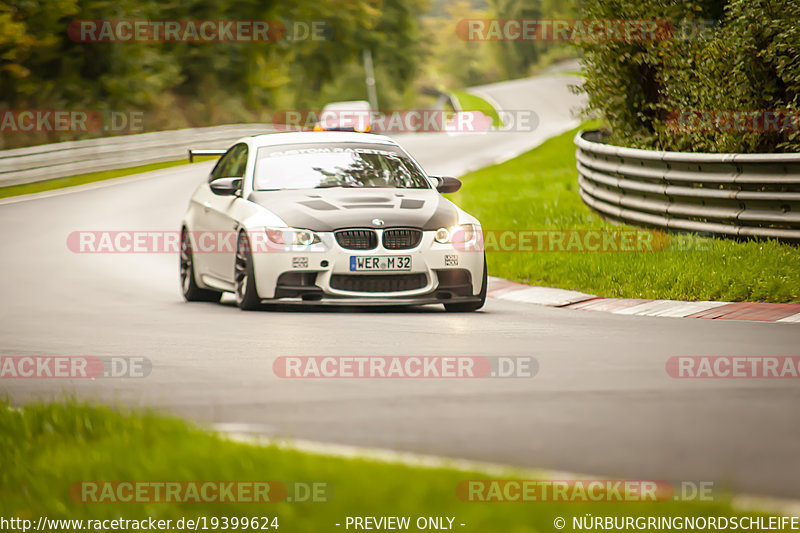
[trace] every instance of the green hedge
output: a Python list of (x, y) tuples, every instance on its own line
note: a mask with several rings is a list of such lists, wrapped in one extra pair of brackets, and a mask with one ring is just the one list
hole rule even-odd
[[(582, 42), (586, 79), (583, 89), (589, 96), (589, 113), (600, 113), (611, 127), (610, 143), (633, 147), (685, 151), (720, 152), (796, 152), (800, 146), (798, 123), (786, 122), (786, 115), (796, 118), (800, 113), (800, 3), (796, 0), (668, 0), (587, 0), (582, 17), (592, 19), (651, 19), (672, 21), (679, 30), (668, 38), (634, 42), (616, 41)], [(783, 126), (769, 131), (750, 131), (725, 120), (719, 123), (698, 121), (719, 117), (720, 112), (756, 112), (773, 110), (783, 112), (778, 123)], [(692, 117), (688, 123), (702, 128), (683, 127), (676, 117)], [(682, 24), (700, 31), (683, 31)]]

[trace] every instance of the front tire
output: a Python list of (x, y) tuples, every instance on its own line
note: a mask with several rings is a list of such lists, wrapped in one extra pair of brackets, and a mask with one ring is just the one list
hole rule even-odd
[(191, 245), (191, 239), (188, 231), (183, 227), (181, 234), (180, 267), (180, 275), (182, 292), (184, 299), (188, 302), (219, 302), (222, 292), (202, 288), (196, 283), (193, 257), (193, 253)]
[(452, 303), (445, 303), (444, 305), (446, 312), (472, 312), (478, 310), (484, 306), (487, 294), (488, 277), (486, 260), (484, 256), (484, 265), (481, 290), (479, 294), (480, 300), (476, 302)]
[(237, 241), (234, 282), (237, 305), (243, 310), (250, 311), (261, 309), (261, 301), (257, 294), (250, 242), (245, 232), (240, 232)]

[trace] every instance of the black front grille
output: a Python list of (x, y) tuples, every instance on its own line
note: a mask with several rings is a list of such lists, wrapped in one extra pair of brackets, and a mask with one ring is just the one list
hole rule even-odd
[(343, 230), (335, 232), (335, 236), (338, 243), (342, 248), (354, 250), (369, 250), (377, 247), (377, 236), (375, 231), (366, 229), (364, 230)]
[(420, 243), (422, 236), (422, 231), (417, 229), (386, 229), (383, 234), (383, 244), (384, 248), (394, 250), (410, 249), (415, 247)]
[(347, 275), (337, 274), (331, 276), (330, 284), (331, 288), (344, 291), (353, 292), (378, 293), (379, 292), (395, 292), (408, 291), (423, 288), (427, 283), (427, 276), (423, 273), (416, 274), (369, 275)]

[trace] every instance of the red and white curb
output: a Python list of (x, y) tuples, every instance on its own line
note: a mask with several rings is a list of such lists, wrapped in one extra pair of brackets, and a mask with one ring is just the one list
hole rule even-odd
[(703, 301), (691, 302), (668, 300), (605, 298), (570, 290), (526, 285), (493, 277), (489, 277), (488, 296), (493, 298), (518, 302), (531, 303), (559, 308), (606, 312), (624, 315), (737, 320), (745, 320), (790, 323), (800, 323), (800, 304), (787, 304), (739, 302), (723, 302)]

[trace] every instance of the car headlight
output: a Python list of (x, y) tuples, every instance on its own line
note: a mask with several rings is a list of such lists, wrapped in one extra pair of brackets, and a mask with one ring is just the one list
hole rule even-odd
[(441, 244), (453, 243), (455, 244), (472, 242), (476, 239), (480, 232), (480, 227), (474, 224), (462, 224), (460, 225), (455, 225), (447, 228), (443, 227), (437, 230), (434, 236), (435, 241)]
[(319, 236), (314, 232), (309, 230), (290, 228), (267, 228), (266, 233), (268, 238), (272, 243), (282, 245), (293, 245), (308, 246), (322, 242)]
[(442, 244), (449, 243), (451, 238), (451, 234), (449, 228), (444, 228), (444, 227), (437, 230), (434, 237), (435, 241)]

